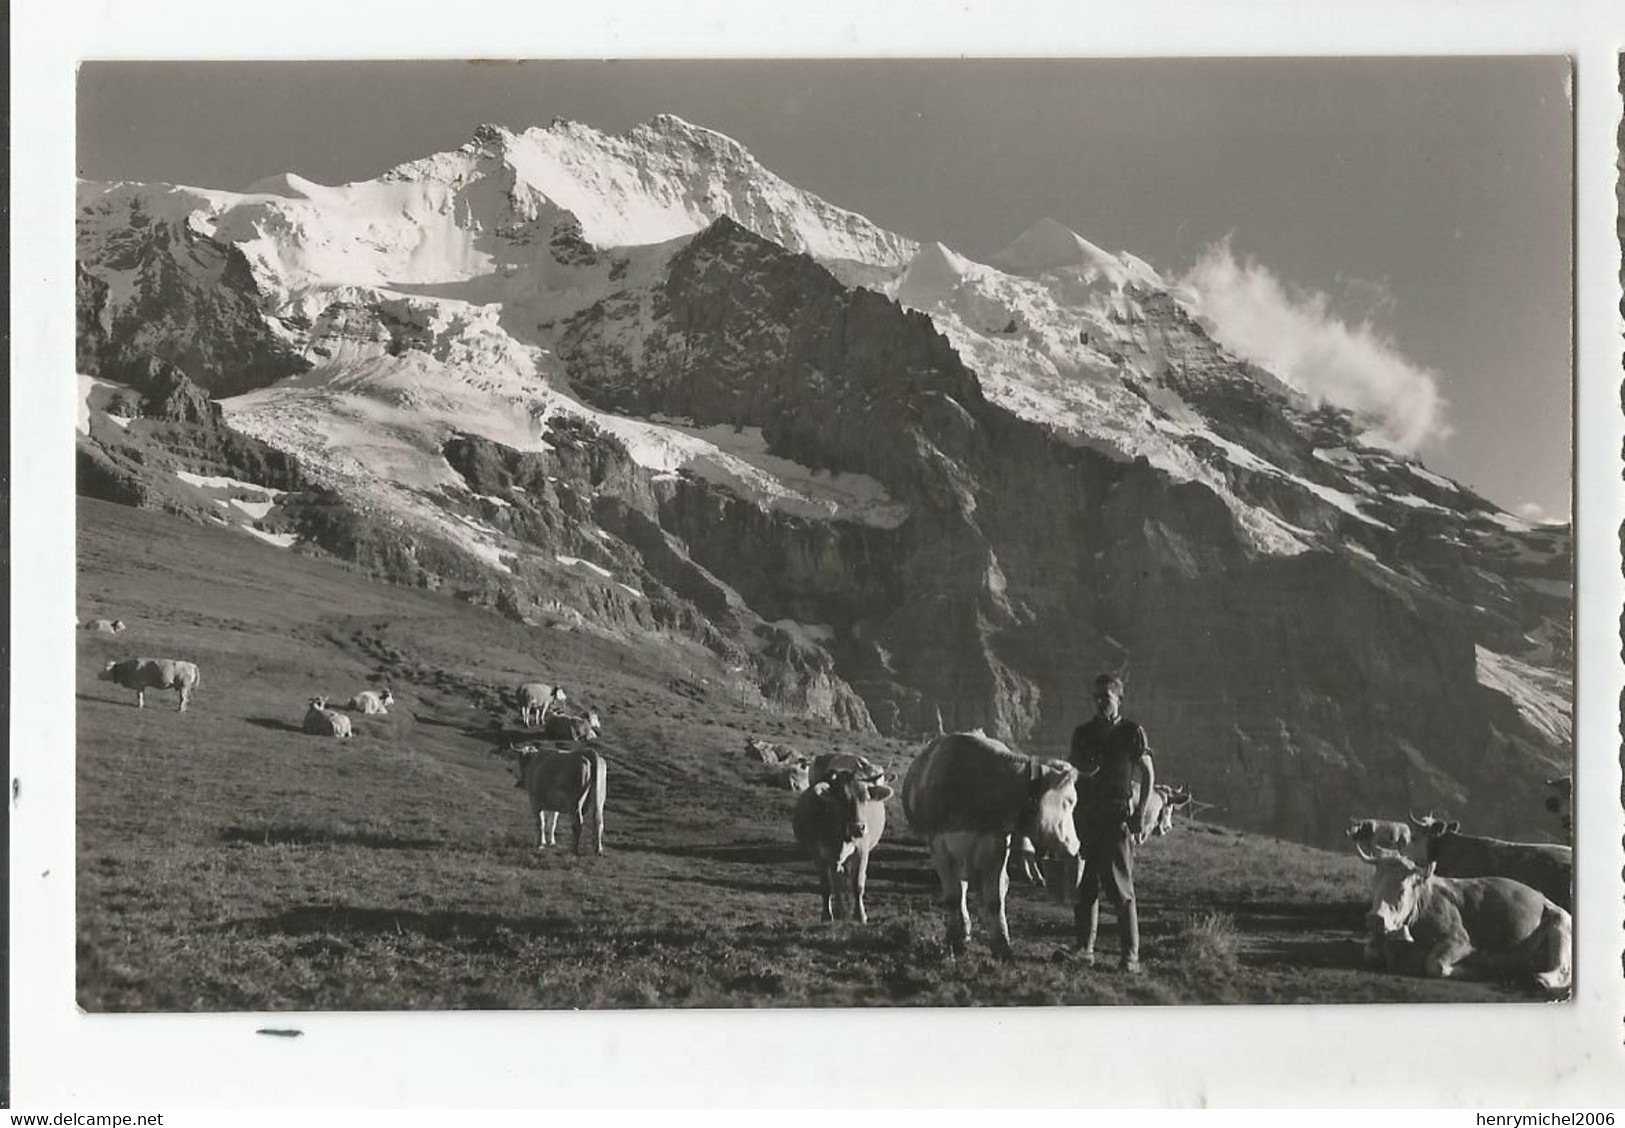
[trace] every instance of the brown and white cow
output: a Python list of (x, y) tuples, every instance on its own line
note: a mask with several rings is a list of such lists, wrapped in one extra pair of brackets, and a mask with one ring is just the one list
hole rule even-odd
[(867, 923), (865, 901), (868, 860), (885, 829), (885, 802), (894, 792), (878, 778), (866, 780), (851, 769), (840, 769), (815, 782), (798, 796), (792, 819), (794, 837), (810, 855), (819, 879), (822, 903), (821, 920), (832, 921), (843, 915)]
[(116, 634), (126, 630), (126, 624), (120, 619), (110, 620), (103, 618), (89, 620), (81, 624), (81, 629), (104, 634)]
[(1057, 867), (1049, 885), (1061, 897), (1073, 887), (1079, 843), (1072, 815), (1077, 803), (1077, 769), (1065, 762), (1020, 755), (996, 740), (978, 734), (956, 733), (937, 737), (914, 759), (902, 784), (902, 804), (911, 827), (927, 839), (941, 886), (949, 953), (963, 952), (969, 939), (970, 923), (967, 896), (972, 885), (978, 889), (982, 908), (993, 931), (992, 947), (1003, 958), (1013, 957), (1005, 906), (1008, 887), (1007, 867), (1014, 839), (1025, 834)]
[(1567, 911), (1573, 907), (1573, 872), (1572, 849), (1563, 845), (1513, 842), (1499, 839), (1459, 834), (1459, 821), (1446, 821), (1431, 817), (1425, 819), (1410, 817), (1419, 832), (1423, 852), (1419, 860), (1436, 866), (1441, 877), (1504, 877), (1518, 881), (1536, 890)]
[(573, 816), (573, 852), (580, 855), (583, 827), (590, 812), (594, 828), (594, 853), (603, 856), (604, 811), (607, 792), (607, 763), (591, 744), (565, 749), (525, 744), (510, 747), (509, 752), (516, 755), (519, 781), (528, 795), (532, 821), (536, 828), (536, 850), (556, 844), (556, 828), (560, 812), (569, 811)]
[(107, 662), (99, 676), (100, 680), (110, 681), (136, 693), (137, 708), (144, 708), (144, 694), (147, 689), (175, 689), (179, 699), (178, 710), (184, 713), (194, 690), (200, 685), (200, 672), (195, 664), (188, 661), (138, 658)]
[(1550, 991), (1568, 990), (1572, 980), (1572, 922), (1569, 912), (1526, 884), (1504, 877), (1451, 878), (1438, 875), (1436, 863), (1423, 866), (1398, 853), (1369, 853), (1360, 849), (1360, 856), (1375, 867), (1366, 927), (1374, 942), (1367, 947), (1368, 960), (1383, 962), (1392, 971), (1432, 978), (1497, 976), (1515, 972), (1531, 973), (1537, 986)]

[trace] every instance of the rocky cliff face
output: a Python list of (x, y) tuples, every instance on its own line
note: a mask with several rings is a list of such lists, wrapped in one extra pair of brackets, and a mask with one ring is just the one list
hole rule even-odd
[[(243, 195), (119, 186), (82, 192), (79, 311), (81, 373), (91, 386), (81, 457), (86, 489), (138, 503), (191, 504), (214, 519), (255, 513), (255, 535), (336, 556), (393, 581), (442, 586), (536, 626), (618, 631), (685, 648), (747, 699), (897, 736), (980, 726), (1031, 751), (1061, 754), (1102, 668), (1127, 674), (1130, 713), (1148, 727), (1163, 777), (1188, 785), (1226, 821), (1311, 842), (1337, 842), (1344, 816), (1436, 808), (1503, 836), (1545, 832), (1540, 782), (1569, 770), (1572, 707), (1572, 539), (1567, 527), (1533, 526), (1364, 438), (1360, 419), (1307, 398), (1222, 348), (1177, 291), (1133, 255), (1105, 252), (1049, 220), (1034, 225), (990, 266), (892, 236), (771, 176), (734, 142), (671, 118), (615, 139), (569, 122), (522, 134), (484, 128), (469, 145), (340, 189), (282, 176)], [(90, 377), (132, 384), (146, 419), (117, 421), (112, 392)], [(177, 465), (229, 484), (173, 485)], [(201, 390), (247, 390), (218, 408)]]

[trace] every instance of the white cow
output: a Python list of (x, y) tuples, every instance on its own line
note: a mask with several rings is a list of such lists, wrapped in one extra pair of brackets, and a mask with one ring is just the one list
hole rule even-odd
[(111, 681), (136, 693), (138, 708), (144, 708), (144, 694), (147, 689), (175, 689), (179, 698), (179, 711), (185, 712), (191, 695), (200, 683), (200, 672), (195, 664), (187, 661), (144, 658), (139, 657), (120, 661), (108, 661), (99, 676), (100, 680)]
[(367, 715), (387, 715), (388, 710), (395, 702), (391, 691), (387, 686), (378, 691), (366, 690), (356, 693), (348, 702), (348, 709)]

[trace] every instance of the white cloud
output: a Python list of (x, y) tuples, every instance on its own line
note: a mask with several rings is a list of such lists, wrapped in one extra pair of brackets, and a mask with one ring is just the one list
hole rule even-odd
[(1352, 324), (1332, 312), (1328, 295), (1286, 285), (1267, 267), (1251, 259), (1237, 262), (1228, 239), (1210, 247), (1182, 281), (1200, 294), (1202, 314), (1213, 324), (1215, 339), (1238, 355), (1266, 368), (1306, 394), (1351, 410), (1373, 422), (1373, 439), (1406, 452), (1414, 452), (1426, 442), (1440, 440), (1451, 434), (1444, 418), (1446, 403), (1439, 391), (1434, 373), (1404, 358), (1393, 341), (1367, 320)]

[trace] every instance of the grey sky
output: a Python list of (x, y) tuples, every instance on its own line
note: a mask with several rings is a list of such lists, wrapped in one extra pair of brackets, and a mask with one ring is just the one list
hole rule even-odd
[(1570, 501), (1571, 121), (1564, 59), (1504, 57), (1463, 59), (633, 62), (427, 63), (88, 63), (81, 69), (78, 150), (81, 175), (238, 188), (278, 170), (329, 183), (369, 178), (395, 163), (462, 144), (482, 120), (522, 129), (562, 116), (618, 132), (665, 110), (733, 136), (784, 178), (915, 239), (937, 239), (974, 258), (996, 251), (1037, 218), (1051, 215), (1099, 245), (1136, 252), (1167, 275), (1179, 275), (1226, 235), (1237, 259), (1256, 259), (1287, 287), (1326, 293), (1332, 313), (1355, 323), (1367, 317), (1409, 362), (1435, 373), (1454, 435), (1422, 446), (1423, 459), (1512, 510), (1529, 502), (1566, 517)]

